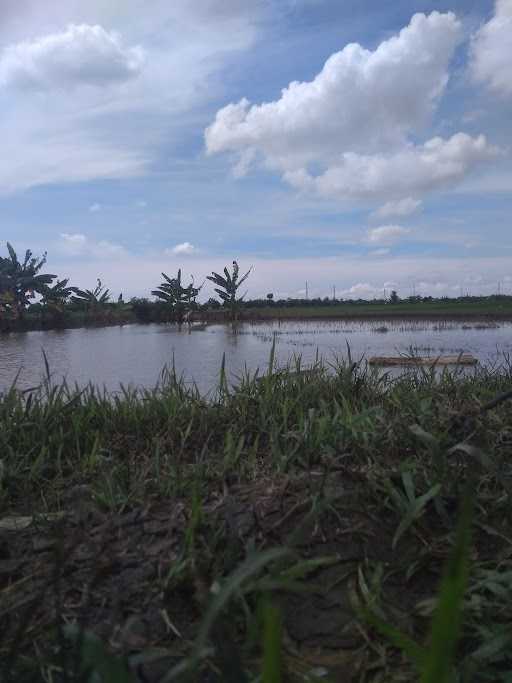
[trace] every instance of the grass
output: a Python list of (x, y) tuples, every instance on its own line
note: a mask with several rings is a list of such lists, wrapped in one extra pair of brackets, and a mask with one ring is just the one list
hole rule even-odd
[(352, 360), (305, 370), (299, 365), (274, 375), (272, 358), (262, 377), (245, 375), (236, 387), (229, 386), (221, 368), (218, 392), (207, 401), (168, 370), (156, 389), (114, 393), (47, 384), (25, 395), (14, 387), (0, 398), (0, 679), (7, 681), (285, 681), (509, 681), (512, 668), (512, 464), (512, 407), (507, 398), (512, 382), (512, 367), (470, 372), (421, 370), (393, 379)]
[(336, 319), (367, 318), (372, 319), (395, 318), (490, 318), (511, 320), (512, 316), (512, 301), (504, 297), (504, 299), (475, 301), (452, 301), (413, 302), (401, 301), (395, 304), (383, 303), (345, 303), (324, 305), (296, 306), (282, 306), (278, 305), (246, 308), (241, 313), (241, 319)]

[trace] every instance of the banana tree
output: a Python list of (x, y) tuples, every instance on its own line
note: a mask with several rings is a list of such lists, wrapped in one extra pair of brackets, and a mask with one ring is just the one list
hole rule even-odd
[(59, 280), (52, 286), (47, 286), (43, 289), (41, 302), (50, 313), (50, 315), (53, 319), (58, 320), (62, 318), (65, 306), (71, 296), (79, 291), (76, 287), (72, 287), (68, 286), (69, 279), (62, 279), (64, 280)]
[(104, 287), (100, 279), (98, 277), (96, 288), (93, 290), (73, 288), (75, 295), (71, 297), (71, 302), (85, 305), (87, 310), (94, 310), (100, 309), (110, 302), (110, 290)]
[(46, 263), (46, 253), (41, 257), (34, 257), (31, 250), (27, 250), (23, 261), (20, 261), (12, 245), (7, 243), (9, 257), (0, 259), (0, 297), (3, 309), (8, 310), (12, 317), (21, 319), (27, 307), (37, 294), (43, 294), (46, 287), (51, 284), (57, 276), (52, 274), (41, 274), (41, 270)]
[(238, 290), (243, 283), (248, 277), (252, 269), (252, 266), (239, 280), (239, 265), (235, 259), (232, 264), (232, 275), (225, 266), (224, 270), (224, 277), (213, 271), (211, 276), (207, 276), (207, 279), (213, 282), (216, 286), (215, 291), (220, 297), (223, 302), (230, 310), (232, 321), (236, 320), (239, 306), (245, 296), (245, 292), (241, 297), (237, 297)]
[(163, 281), (156, 290), (152, 290), (152, 294), (169, 306), (175, 319), (179, 322), (183, 321), (184, 314), (194, 309), (196, 305), (196, 299), (203, 285), (195, 287), (193, 275), (190, 283), (186, 288), (182, 284), (182, 274), (180, 268), (176, 278), (172, 278), (162, 272)]

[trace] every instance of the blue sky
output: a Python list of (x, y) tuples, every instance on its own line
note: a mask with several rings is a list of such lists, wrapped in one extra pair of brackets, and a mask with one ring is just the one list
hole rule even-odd
[(400, 1), (386, 4), (376, 0), (172, 0), (108, 0), (5, 0), (0, 9), (0, 116), (3, 152), (0, 162), (0, 242), (48, 253), (48, 269), (87, 288), (99, 277), (117, 293), (145, 295), (160, 282), (160, 272), (174, 273), (179, 267), (199, 280), (237, 258), (241, 267), (255, 266), (248, 283), (249, 295), (300, 296), (308, 279), (310, 295), (327, 296), (335, 284), (338, 296), (367, 298), (395, 287), (401, 295), (477, 293), (512, 292), (512, 242), (510, 220), (512, 205), (512, 0)]

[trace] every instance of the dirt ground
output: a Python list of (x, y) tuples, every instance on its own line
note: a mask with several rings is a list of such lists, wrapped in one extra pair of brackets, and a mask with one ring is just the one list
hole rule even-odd
[[(302, 673), (316, 671), (334, 681), (353, 681), (369, 664), (369, 630), (362, 629), (354, 611), (354, 596), (361, 595), (360, 567), (372, 570), (379, 566), (385, 577), (382, 601), (397, 624), (407, 628), (417, 602), (434, 594), (448, 549), (441, 541), (430, 549), (430, 562), (407, 583), (405, 574), (424, 542), (421, 532), (406, 535), (396, 552), (391, 548), (397, 520), (369, 503), (365, 491), (365, 477), (339, 472), (326, 485), (321, 475), (290, 479), (284, 477), (223, 491), (204, 504), (191, 545), (190, 532), (192, 511), (182, 501), (154, 500), (117, 514), (101, 512), (91, 500), (86, 486), (70, 492), (68, 508), (57, 518), (5, 518), (0, 523), (0, 654), (4, 665), (14, 653), (42, 662), (55, 651), (55, 638), (49, 637), (56, 623), (82, 625), (100, 637), (112, 652), (125, 655), (137, 682), (155, 683), (189, 652), (210, 598), (213, 581), (234, 571), (251, 548), (293, 547), (295, 561), (312, 561), (293, 574), (293, 587), (273, 590), (272, 599), (280, 607), (283, 618), (283, 644), (289, 681), (304, 680)], [(241, 610), (231, 611), (214, 625), (213, 637), (239, 639), (244, 627)], [(203, 680), (217, 681), (214, 662)], [(185, 557), (187, 569), (179, 570)], [(496, 549), (487, 547), (490, 557)]]

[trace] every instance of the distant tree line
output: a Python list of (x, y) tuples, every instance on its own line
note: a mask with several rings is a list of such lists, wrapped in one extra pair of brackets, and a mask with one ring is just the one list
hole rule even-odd
[(62, 326), (74, 322), (108, 323), (134, 320), (182, 323), (190, 318), (193, 313), (202, 309), (216, 310), (223, 309), (231, 320), (236, 320), (246, 294), (240, 295), (240, 288), (249, 276), (252, 267), (241, 277), (237, 261), (233, 261), (231, 271), (225, 266), (222, 274), (213, 272), (205, 278), (211, 281), (220, 300), (212, 299), (202, 306), (196, 300), (205, 282), (196, 288), (193, 275), (189, 284), (183, 284), (181, 269), (174, 278), (162, 272), (163, 282), (151, 292), (157, 301), (141, 298), (133, 298), (128, 302), (124, 301), (122, 294), (115, 300), (99, 278), (94, 288), (84, 289), (69, 285), (69, 279), (58, 279), (57, 275), (43, 272), (48, 255), (34, 256), (30, 249), (21, 260), (11, 244), (7, 242), (7, 256), (0, 258), (0, 329), (14, 329), (38, 322), (43, 326)]
[(237, 320), (242, 310), (269, 308), (305, 308), (338, 306), (385, 305), (458, 302), (512, 301), (512, 297), (501, 295), (486, 297), (461, 296), (456, 298), (410, 296), (402, 300), (394, 289), (387, 298), (362, 299), (320, 298), (292, 298), (276, 299), (271, 291), (263, 298), (246, 300), (247, 291), (240, 295), (240, 289), (250, 275), (252, 267), (241, 276), (237, 260), (232, 261), (231, 271), (226, 266), (221, 273), (213, 272), (205, 278), (213, 283), (217, 298), (212, 297), (202, 304), (196, 300), (205, 283), (196, 287), (193, 275), (186, 285), (180, 269), (175, 277), (162, 273), (163, 280), (151, 293), (155, 299), (133, 297), (126, 303), (121, 293), (116, 299), (99, 278), (94, 288), (82, 289), (69, 284), (69, 279), (59, 279), (57, 275), (44, 272), (48, 255), (36, 256), (28, 249), (21, 260), (11, 244), (7, 243), (7, 255), (0, 258), (0, 329), (5, 330), (36, 326), (55, 327), (89, 324), (105, 324), (135, 321), (146, 322), (190, 322), (195, 314), (218, 314), (221, 319)]

